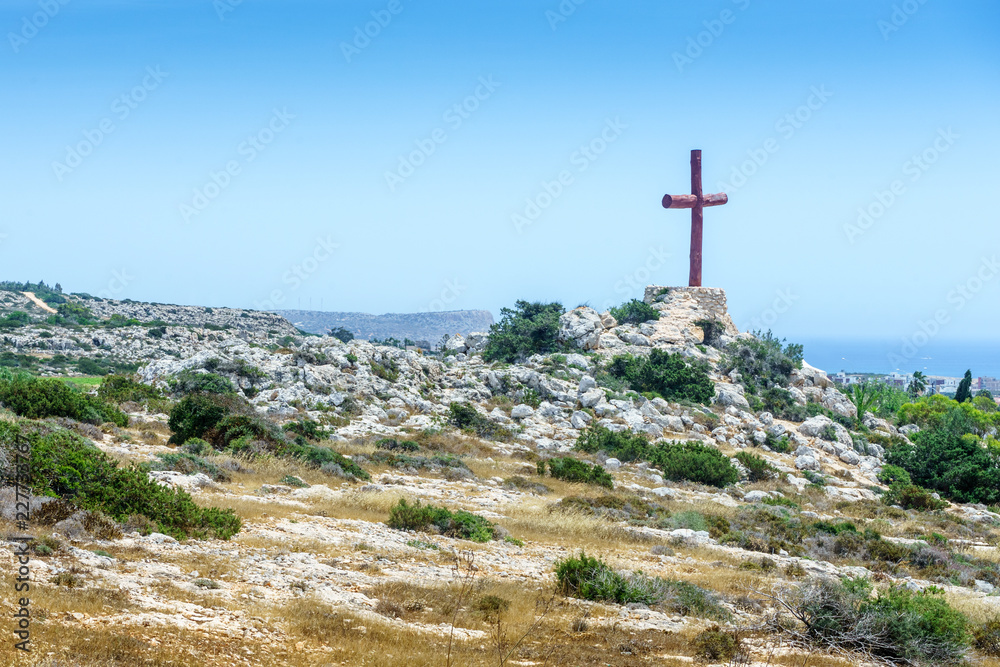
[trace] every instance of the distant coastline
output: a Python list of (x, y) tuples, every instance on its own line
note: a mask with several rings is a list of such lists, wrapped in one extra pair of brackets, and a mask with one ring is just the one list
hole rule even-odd
[(831, 374), (843, 371), (850, 373), (872, 373), (887, 374), (892, 372), (911, 373), (918, 370), (931, 376), (961, 377), (966, 370), (971, 370), (974, 376), (1000, 377), (1000, 342), (976, 341), (932, 341), (916, 350), (904, 350), (901, 341), (881, 339), (856, 340), (816, 339), (789, 339), (789, 342), (803, 343), (806, 362)]

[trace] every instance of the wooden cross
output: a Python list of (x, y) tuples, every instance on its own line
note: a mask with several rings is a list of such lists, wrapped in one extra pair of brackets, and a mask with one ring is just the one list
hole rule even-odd
[(684, 209), (688, 208), (692, 209), (689, 286), (700, 287), (702, 283), (702, 248), (703, 226), (703, 207), (723, 205), (729, 201), (726, 193), (703, 195), (702, 188), (701, 150), (691, 150), (691, 185), (692, 195), (664, 195), (662, 202), (664, 208)]

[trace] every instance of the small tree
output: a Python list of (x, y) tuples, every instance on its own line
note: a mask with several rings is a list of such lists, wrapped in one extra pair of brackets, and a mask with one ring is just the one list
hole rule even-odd
[(354, 339), (355, 335), (351, 331), (341, 326), (331, 329), (327, 334), (343, 342), (346, 343)]
[(971, 390), (972, 377), (971, 370), (967, 370), (957, 389), (955, 400), (960, 403), (970, 401), (972, 397)]
[(515, 304), (515, 309), (502, 308), (501, 313), (501, 321), (491, 326), (489, 335), (483, 354), (483, 359), (488, 362), (499, 361), (513, 363), (532, 354), (545, 354), (563, 349), (557, 339), (559, 328), (559, 319), (564, 311), (563, 305), (556, 302), (545, 304), (538, 302), (530, 303), (519, 299)]

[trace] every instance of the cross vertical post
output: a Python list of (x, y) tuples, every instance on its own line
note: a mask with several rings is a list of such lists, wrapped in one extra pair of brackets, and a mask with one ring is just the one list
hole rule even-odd
[(690, 163), (691, 169), (691, 192), (696, 198), (696, 202), (692, 208), (692, 218), (690, 256), (689, 286), (702, 286), (702, 252), (703, 230), (703, 201), (702, 178), (702, 159), (701, 150), (692, 150)]
[(702, 286), (702, 252), (703, 230), (703, 207), (723, 205), (729, 201), (726, 193), (704, 195), (702, 183), (702, 150), (691, 150), (691, 185), (692, 195), (664, 195), (662, 201), (662, 207), (678, 209), (688, 208), (692, 209), (689, 286), (696, 287)]

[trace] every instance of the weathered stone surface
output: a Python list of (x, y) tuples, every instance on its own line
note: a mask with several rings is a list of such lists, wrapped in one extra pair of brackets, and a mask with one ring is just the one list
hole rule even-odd
[(721, 383), (716, 383), (715, 388), (715, 395), (713, 399), (713, 403), (723, 406), (734, 406), (745, 409), (749, 409), (749, 403), (744, 395), (744, 390), (742, 386), (737, 384)]
[(586, 392), (580, 396), (579, 401), (582, 406), (586, 408), (591, 408), (596, 406), (604, 399), (605, 395), (603, 389), (595, 388)]
[(570, 343), (581, 349), (588, 350), (597, 349), (604, 326), (598, 313), (590, 307), (582, 306), (567, 312), (560, 316), (558, 340)]
[(804, 455), (795, 457), (795, 467), (800, 470), (818, 470), (820, 467), (819, 461), (813, 456), (808, 456)]

